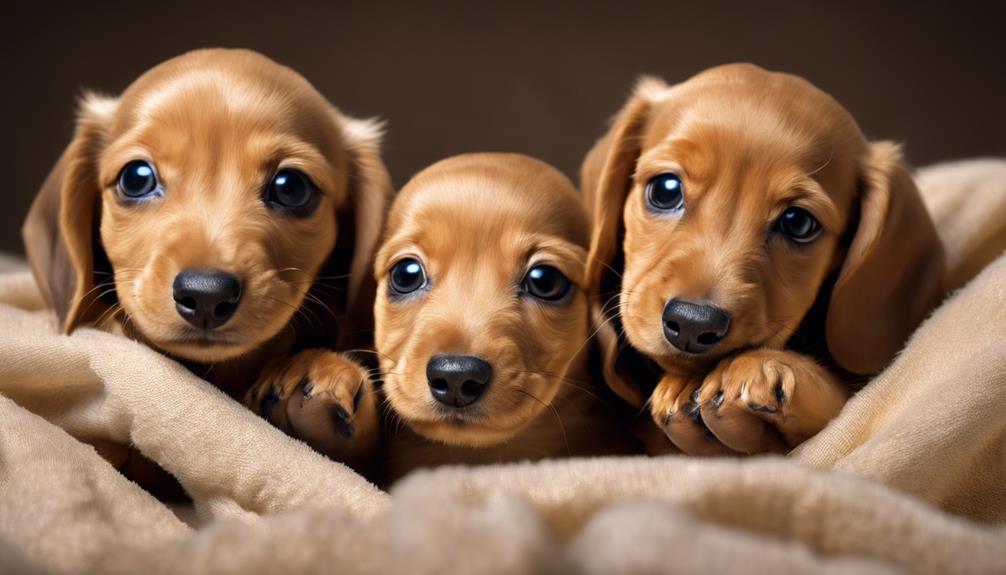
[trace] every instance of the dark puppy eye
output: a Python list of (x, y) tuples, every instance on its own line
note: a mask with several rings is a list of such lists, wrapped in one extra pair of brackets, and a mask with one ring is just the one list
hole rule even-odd
[(417, 259), (411, 258), (405, 258), (394, 265), (390, 273), (389, 286), (393, 294), (402, 295), (411, 293), (421, 288), (427, 283), (425, 271), (422, 264)]
[(136, 160), (128, 163), (121, 171), (118, 180), (118, 193), (124, 198), (133, 200), (140, 199), (153, 195), (159, 190), (159, 184), (155, 170), (149, 162), (141, 160)]
[(661, 212), (673, 212), (681, 210), (684, 204), (683, 183), (678, 175), (671, 173), (665, 173), (651, 178), (646, 185), (645, 192), (646, 201), (651, 210)]
[(559, 270), (554, 267), (546, 265), (538, 265), (529, 270), (522, 281), (521, 290), (539, 299), (550, 301), (556, 301), (561, 299), (570, 291), (570, 282)]
[(288, 211), (300, 216), (305, 216), (311, 213), (318, 204), (318, 194), (317, 190), (309, 178), (300, 171), (292, 169), (282, 169), (277, 172), (266, 187), (264, 194), (265, 201), (272, 207)]
[(779, 217), (776, 224), (776, 228), (781, 234), (798, 243), (809, 243), (818, 237), (822, 230), (821, 226), (817, 219), (806, 210), (799, 207), (788, 207)]

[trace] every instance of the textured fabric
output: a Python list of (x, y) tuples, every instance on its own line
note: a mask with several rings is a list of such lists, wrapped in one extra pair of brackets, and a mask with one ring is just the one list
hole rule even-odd
[[(172, 361), (132, 341), (88, 328), (59, 336), (51, 313), (43, 309), (30, 275), (22, 270), (0, 274), (0, 573), (362, 573), (385, 572), (433, 573), (626, 572), (1005, 573), (1006, 561), (1006, 255), (1006, 162), (989, 160), (934, 166), (918, 176), (947, 248), (949, 287), (961, 287), (923, 324), (894, 363), (851, 400), (833, 424), (788, 457), (708, 460), (680, 456), (562, 460), (479, 468), (445, 468), (409, 476), (389, 494), (278, 431)], [(118, 473), (91, 445), (130, 443), (176, 476), (194, 500), (197, 517), (187, 522)]]

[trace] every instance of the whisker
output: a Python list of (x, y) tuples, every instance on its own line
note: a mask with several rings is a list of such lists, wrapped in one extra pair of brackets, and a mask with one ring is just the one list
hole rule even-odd
[(566, 448), (567, 455), (571, 453), (571, 450), (568, 442), (568, 438), (565, 427), (557, 410), (554, 405), (543, 401), (533, 394), (525, 390), (516, 387), (515, 391), (524, 394), (540, 404), (551, 410), (558, 423), (563, 436), (564, 444)]

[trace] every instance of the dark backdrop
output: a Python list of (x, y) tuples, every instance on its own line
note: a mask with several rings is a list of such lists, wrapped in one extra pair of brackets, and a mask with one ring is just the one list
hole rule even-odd
[(0, 103), (5, 128), (0, 153), (4, 207), (0, 211), (0, 250), (22, 251), (18, 229), (35, 191), (71, 135), (75, 97), (84, 87), (114, 94), (155, 63), (195, 47), (250, 47), (298, 70), (343, 111), (358, 116), (380, 115), (390, 121), (385, 157), (398, 187), (423, 166), (443, 157), (466, 151), (517, 151), (540, 157), (575, 177), (579, 162), (640, 73), (653, 73), (675, 82), (715, 64), (744, 60), (807, 77), (847, 106), (870, 137), (905, 141), (909, 160), (917, 165), (967, 156), (1006, 154), (1006, 3), (848, 2), (596, 2), (560, 3), (398, 2), (133, 1), (117, 3), (79, 2), (63, 7), (41, 1), (5, 8)]

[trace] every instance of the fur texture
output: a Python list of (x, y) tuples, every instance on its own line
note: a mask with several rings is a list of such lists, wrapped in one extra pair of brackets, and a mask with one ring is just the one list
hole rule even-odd
[[(596, 388), (586, 370), (589, 353), (588, 300), (584, 284), (589, 228), (572, 184), (554, 169), (537, 160), (514, 154), (472, 154), (450, 158), (425, 169), (403, 188), (390, 211), (387, 235), (377, 257), (376, 344), (383, 373), (383, 392), (395, 419), (404, 425), (390, 441), (393, 478), (414, 467), (451, 463), (487, 463), (572, 454), (627, 452), (635, 448), (626, 433), (617, 399)], [(476, 403), (458, 411), (436, 402), (428, 386), (427, 365), (433, 355), (444, 353), (479, 356), (492, 365), (493, 375), (487, 391)], [(541, 301), (522, 291), (522, 283), (530, 268), (543, 263), (557, 268), (571, 283), (570, 293), (556, 302)], [(414, 258), (423, 264), (429, 285), (405, 297), (394, 297), (389, 288), (389, 273), (404, 258)]]
[[(875, 374), (888, 364), (918, 324), (942, 296), (943, 248), (895, 144), (866, 141), (852, 117), (833, 99), (801, 78), (745, 65), (728, 65), (708, 70), (674, 87), (652, 78), (643, 78), (608, 132), (587, 155), (582, 170), (582, 188), (594, 228), (586, 277), (595, 294), (594, 317), (605, 353), (604, 374), (616, 393), (640, 406), (648, 399), (653, 419), (677, 447), (689, 453), (785, 451), (820, 430), (842, 408), (855, 375)], [(728, 334), (704, 355), (681, 352), (665, 339), (662, 311), (675, 298), (709, 302), (731, 314)], [(653, 177), (676, 173), (684, 184), (684, 206), (678, 213), (658, 215), (646, 207), (646, 187)], [(779, 215), (792, 205), (807, 211), (820, 223), (821, 234), (810, 243), (796, 244), (778, 232)], [(644, 358), (620, 350), (626, 339)]]
[[(284, 383), (282, 362), (306, 374), (330, 369), (347, 377), (319, 377), (313, 389), (344, 395), (336, 386), (358, 389), (366, 373), (348, 358), (316, 350), (292, 359), (292, 352), (311, 347), (346, 349), (368, 344), (373, 290), (371, 265), (391, 193), (390, 180), (378, 153), (381, 130), (377, 122), (348, 119), (326, 101), (302, 76), (256, 53), (239, 50), (200, 50), (177, 57), (149, 70), (115, 99), (87, 94), (81, 104), (75, 136), (39, 192), (23, 230), (33, 274), (67, 334), (86, 324), (132, 337), (180, 361), (233, 396), (241, 397), (256, 385), (274, 395), (270, 406), (286, 401), (297, 387)], [(172, 284), (181, 270), (205, 268), (225, 271), (240, 280), (240, 300), (231, 318), (215, 329), (193, 327), (176, 310)], [(275, 173), (292, 168), (306, 175), (319, 193), (317, 208), (300, 218), (269, 207), (263, 192)], [(128, 201), (119, 190), (120, 172), (133, 161), (146, 161), (153, 167), (164, 193), (141, 201)]]

